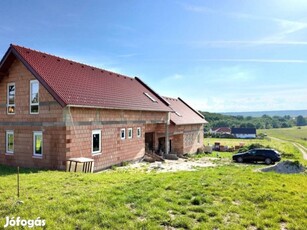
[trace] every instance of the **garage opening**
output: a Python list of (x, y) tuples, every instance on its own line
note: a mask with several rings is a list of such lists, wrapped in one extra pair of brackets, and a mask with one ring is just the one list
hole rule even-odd
[(147, 152), (150, 151), (154, 151), (154, 132), (149, 132), (151, 133), (145, 133), (145, 149)]

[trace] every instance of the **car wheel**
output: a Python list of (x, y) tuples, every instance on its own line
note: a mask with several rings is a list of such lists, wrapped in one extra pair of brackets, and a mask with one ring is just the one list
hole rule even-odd
[(242, 163), (243, 162), (243, 158), (242, 157), (238, 157), (237, 160), (238, 163)]
[(272, 160), (270, 158), (266, 158), (265, 161), (266, 164), (268, 165), (272, 163)]

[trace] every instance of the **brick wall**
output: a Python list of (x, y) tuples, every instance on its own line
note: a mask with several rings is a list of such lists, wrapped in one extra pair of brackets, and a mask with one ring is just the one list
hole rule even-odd
[(185, 129), (183, 136), (183, 149), (184, 153), (194, 153), (198, 150), (197, 149), (203, 146), (203, 125), (189, 125), (191, 126), (186, 126)]
[(176, 134), (178, 135), (173, 135), (172, 138), (172, 152), (176, 153), (177, 154), (184, 154), (183, 138), (183, 134)]
[[(16, 60), (12, 65), (9, 71), (9, 75), (0, 79), (0, 164), (5, 164), (15, 166), (44, 168), (63, 169), (65, 160), (65, 129), (63, 126), (63, 113), (61, 107), (45, 89), (41, 84), (39, 88), (39, 97), (40, 103), (39, 110), (39, 114), (30, 114), (29, 108), (30, 104), (30, 80), (36, 80), (20, 61)], [(43, 135), (43, 154), (42, 158), (37, 158), (33, 157), (33, 131), (42, 131)], [(6, 104), (7, 102), (7, 83), (15, 83), (15, 115), (7, 114)], [(6, 130), (14, 131), (14, 154), (10, 155), (6, 154)]]
[[(199, 124), (191, 125), (177, 125), (171, 124), (169, 127), (170, 138), (172, 147), (172, 152), (179, 154), (192, 153), (196, 153), (197, 149), (203, 146), (203, 125)], [(157, 129), (158, 131), (158, 138), (165, 137), (165, 125), (163, 128), (161, 125), (161, 129)]]
[[(119, 110), (93, 109), (77, 108), (71, 108), (66, 110), (66, 120), (67, 126), (66, 130), (67, 134), (67, 158), (72, 157), (86, 157), (95, 159), (94, 171), (100, 170), (116, 164), (120, 164), (121, 162), (132, 161), (142, 158), (145, 152), (145, 132), (154, 131), (157, 126), (157, 123), (163, 123), (166, 119), (166, 113), (160, 112), (129, 111)], [(92, 130), (101, 130), (101, 153), (97, 154), (92, 154)], [(123, 127), (126, 131), (126, 135), (125, 139), (121, 139), (120, 132)], [(133, 133), (131, 140), (128, 137), (128, 129), (132, 127)], [(141, 128), (141, 137), (137, 137), (137, 128)]]

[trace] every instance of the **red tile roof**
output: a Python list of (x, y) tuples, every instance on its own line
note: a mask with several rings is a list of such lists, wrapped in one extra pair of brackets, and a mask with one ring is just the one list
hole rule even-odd
[[(53, 96), (62, 106), (70, 105), (71, 106), (124, 109), (130, 110), (161, 111), (170, 111), (167, 102), (145, 84), (138, 78), (132, 78), (119, 74), (72, 61), (55, 56), (30, 49), (15, 45), (11, 45), (0, 64), (0, 72), (5, 72), (15, 58), (19, 59), (40, 82)], [(155, 101), (154, 103), (145, 93), (151, 96)]]
[(204, 116), (197, 111), (195, 110), (180, 98), (177, 99), (168, 97), (162, 97), (167, 101), (168, 101), (173, 111), (170, 118), (172, 122), (176, 125), (195, 124), (203, 124), (208, 123), (204, 118)]

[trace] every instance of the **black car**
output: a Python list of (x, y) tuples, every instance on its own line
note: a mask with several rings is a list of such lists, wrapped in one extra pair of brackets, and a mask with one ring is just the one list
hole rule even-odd
[(269, 164), (280, 161), (281, 160), (281, 156), (279, 152), (273, 149), (262, 149), (258, 148), (260, 149), (252, 149), (246, 152), (240, 153), (233, 155), (233, 160), (240, 163), (245, 162), (256, 162), (261, 161), (267, 163), (265, 164)]

